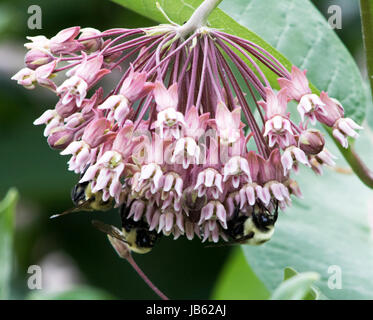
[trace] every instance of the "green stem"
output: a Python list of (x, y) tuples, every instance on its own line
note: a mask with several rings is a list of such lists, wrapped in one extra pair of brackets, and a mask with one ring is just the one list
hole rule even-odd
[(333, 137), (332, 132), (330, 128), (325, 127), (330, 136), (332, 137), (339, 149), (342, 154), (354, 172), (361, 181), (369, 188), (373, 189), (373, 171), (371, 171), (363, 161), (357, 154), (354, 149), (354, 145), (350, 142), (348, 149), (343, 148), (339, 142)]
[(362, 25), (363, 39), (365, 48), (367, 65), (368, 75), (371, 87), (373, 97), (373, 0), (360, 0), (360, 6)]
[(196, 30), (206, 25), (208, 17), (211, 13), (223, 0), (204, 0), (200, 6), (196, 9), (190, 18), (184, 25), (179, 28), (178, 33), (182, 36), (180, 37), (184, 38), (189, 34), (193, 33)]

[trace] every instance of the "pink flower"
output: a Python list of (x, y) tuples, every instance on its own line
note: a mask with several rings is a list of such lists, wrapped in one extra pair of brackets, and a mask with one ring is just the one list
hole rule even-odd
[(311, 123), (315, 126), (316, 122), (317, 115), (325, 116), (327, 115), (327, 111), (325, 109), (325, 105), (317, 95), (313, 94), (309, 94), (303, 96), (300, 101), (297, 108), (298, 111), (301, 116), (302, 121), (304, 121), (306, 116), (310, 119)]
[(172, 108), (168, 108), (159, 112), (157, 116), (157, 120), (155, 126), (159, 131), (161, 138), (169, 138), (174, 137), (175, 139), (179, 139), (182, 131), (185, 125), (184, 117), (182, 113), (179, 112)]
[(55, 128), (59, 127), (63, 125), (63, 119), (55, 110), (49, 109), (44, 112), (39, 118), (35, 120), (33, 124), (36, 125), (46, 124), (46, 127), (44, 131), (44, 137), (48, 137), (51, 131)]
[(311, 165), (312, 170), (318, 175), (322, 175), (323, 171), (322, 166), (325, 165), (333, 167), (337, 164), (333, 160), (337, 158), (335, 156), (331, 154), (328, 150), (324, 148), (324, 150), (318, 154), (309, 156), (309, 162)]
[(80, 182), (92, 181), (92, 192), (97, 192), (102, 190), (109, 193), (109, 195), (115, 199), (118, 205), (119, 203), (120, 205), (122, 189), (122, 184), (120, 180), (124, 172), (125, 166), (135, 147), (143, 141), (141, 137), (134, 138), (133, 131), (134, 128), (132, 123), (128, 122), (117, 134), (113, 143), (112, 149), (105, 152), (99, 158), (95, 164), (90, 166), (85, 173)]
[(204, 206), (201, 211), (201, 215), (200, 219), (198, 223), (203, 231), (204, 237), (202, 241), (206, 241), (210, 236), (214, 242), (218, 242), (220, 233), (220, 228), (227, 229), (227, 213), (225, 208), (221, 202), (214, 200)]
[(286, 114), (287, 102), (287, 89), (283, 89), (276, 95), (270, 87), (265, 89), (267, 95), (266, 102), (257, 102), (265, 109), (266, 119), (264, 135), (269, 137), (269, 147), (273, 147), (277, 144), (280, 148), (284, 149), (294, 142), (294, 135), (291, 126), (291, 124)]
[(175, 164), (182, 164), (183, 168), (186, 169), (188, 168), (190, 164), (200, 164), (200, 156), (201, 152), (200, 148), (197, 144), (194, 139), (188, 137), (186, 138), (181, 138), (176, 141), (175, 148), (172, 155), (171, 162)]
[(157, 106), (157, 120), (154, 126), (159, 132), (161, 138), (169, 138), (173, 137), (178, 140), (185, 125), (184, 115), (180, 112), (177, 111), (178, 98), (177, 91), (178, 93), (178, 88), (176, 83), (172, 85), (169, 89), (166, 89), (162, 82), (156, 81), (154, 89), (154, 95)]
[(64, 81), (61, 86), (57, 87), (57, 94), (63, 95), (62, 102), (63, 104), (67, 104), (74, 100), (79, 108), (87, 94), (89, 87), (99, 80), (110, 71), (106, 69), (101, 69), (103, 61), (103, 57), (100, 55), (94, 58), (90, 59), (86, 57), (83, 63), (79, 67), (74, 70), (71, 77)]
[(171, 171), (164, 175), (164, 182), (163, 189), (161, 192), (161, 198), (162, 202), (160, 205), (161, 209), (163, 210), (171, 206), (175, 211), (181, 211), (181, 200), (183, 193), (183, 184), (184, 184), (183, 180), (179, 174)]
[(54, 54), (63, 54), (75, 52), (83, 49), (85, 47), (77, 41), (74, 40), (80, 31), (80, 27), (72, 27), (63, 30), (49, 40), (45, 36), (27, 37), (32, 42), (24, 44), (27, 49), (39, 49), (50, 50)]
[(140, 99), (148, 94), (154, 89), (155, 85), (150, 82), (146, 82), (148, 75), (145, 71), (140, 73), (134, 71), (133, 67), (132, 65), (130, 73), (123, 83), (120, 90), (120, 94), (126, 97), (129, 101), (133, 102)]
[(309, 167), (311, 167), (309, 163), (306, 155), (303, 150), (294, 146), (289, 146), (291, 147), (286, 148), (281, 158), (281, 162), (283, 166), (284, 170), (284, 175), (286, 175), (293, 167), (296, 162), (302, 163), (303, 164)]
[(187, 112), (185, 116), (185, 136), (191, 137), (195, 139), (197, 139), (202, 136), (205, 132), (209, 118), (209, 113), (205, 113), (200, 116), (196, 107), (192, 106)]
[(27, 89), (34, 89), (36, 84), (38, 84), (54, 91), (56, 90), (56, 86), (50, 78), (56, 66), (57, 61), (55, 60), (47, 64), (40, 66), (35, 70), (27, 68), (22, 69), (14, 75), (11, 79), (17, 81), (17, 83), (23, 86)]
[(245, 158), (238, 156), (234, 156), (236, 157), (232, 157), (224, 167), (223, 171), (224, 179), (223, 177), (223, 182), (225, 182), (229, 180), (227, 179), (231, 179), (232, 186), (235, 188), (239, 187), (240, 183), (250, 182), (252, 181), (249, 167), (248, 162)]
[(282, 89), (286, 88), (286, 90), (289, 99), (292, 100), (300, 101), (303, 96), (307, 95), (312, 93), (309, 87), (309, 82), (306, 76), (306, 70), (302, 71), (294, 65), (292, 68), (291, 79), (281, 78), (278, 79), (279, 84)]
[(162, 186), (163, 188), (163, 181), (164, 179), (162, 170), (160, 166), (154, 163), (150, 163), (145, 165), (141, 167), (141, 171), (138, 175), (134, 176), (133, 190), (140, 195), (144, 195), (146, 191), (150, 190), (151, 194), (155, 195), (154, 194), (159, 191)]
[(223, 178), (221, 174), (216, 170), (212, 168), (207, 168), (202, 171), (198, 174), (197, 181), (194, 190), (198, 190), (198, 197), (203, 197), (206, 193), (208, 197), (212, 197), (214, 199), (218, 199), (223, 192)]
[(325, 124), (330, 127), (333, 127), (337, 120), (338, 120), (344, 116), (344, 110), (342, 106), (338, 100), (329, 97), (327, 93), (323, 92), (321, 92), (320, 97), (321, 100), (324, 105), (324, 107), (325, 113), (316, 113), (316, 117), (318, 121)]
[(341, 144), (344, 148), (348, 148), (348, 142), (347, 137), (355, 138), (355, 139), (359, 137), (359, 134), (354, 130), (362, 130), (363, 128), (354, 122), (352, 119), (348, 118), (342, 118), (338, 120), (337, 120), (333, 127), (333, 135)]
[(178, 87), (176, 83), (172, 85), (167, 89), (166, 88), (162, 82), (156, 80), (154, 90), (154, 95), (157, 106), (157, 110), (158, 112), (169, 109), (177, 109), (178, 101)]
[(106, 133), (106, 131), (110, 129), (111, 125), (109, 121), (104, 118), (100, 118), (92, 121), (87, 125), (84, 131), (81, 141), (75, 141), (70, 144), (66, 149), (61, 152), (61, 155), (66, 155), (71, 154), (72, 156), (68, 163), (69, 165), (69, 170), (74, 171), (78, 173), (83, 172), (86, 167), (95, 159), (95, 152), (92, 150), (115, 136), (115, 133)]
[(242, 132), (241, 131), (244, 125), (241, 121), (241, 108), (239, 107), (235, 108), (231, 113), (223, 102), (218, 102), (216, 110), (215, 120), (210, 120), (209, 123), (212, 127), (216, 129), (220, 139), (221, 143), (226, 144), (232, 144), (239, 141)]
[(121, 126), (125, 121), (127, 116), (130, 111), (130, 104), (146, 95), (153, 89), (154, 85), (150, 82), (146, 82), (147, 74), (135, 72), (131, 68), (131, 72), (124, 82), (118, 95), (112, 95), (98, 108), (104, 110), (110, 110), (110, 113), (108, 114), (108, 118), (114, 118)]

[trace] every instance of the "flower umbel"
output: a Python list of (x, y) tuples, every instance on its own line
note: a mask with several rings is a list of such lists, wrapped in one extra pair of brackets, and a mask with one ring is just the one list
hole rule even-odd
[[(46, 87), (56, 93), (58, 100), (54, 109), (46, 111), (34, 124), (46, 124), (44, 133), (51, 147), (62, 150), (61, 155), (71, 155), (68, 168), (81, 176), (79, 184), (89, 184), (93, 195), (99, 192), (101, 201), (113, 200), (116, 207), (128, 208), (122, 219), (131, 221), (149, 236), (198, 237), (203, 241), (233, 240), (237, 242), (258, 244), (268, 240), (272, 234), (278, 208), (284, 210), (290, 205), (292, 196), (302, 196), (299, 187), (291, 175), (302, 164), (321, 174), (323, 165), (334, 165), (333, 156), (326, 150), (323, 134), (311, 126), (318, 122), (332, 128), (333, 135), (343, 147), (348, 148), (348, 138), (356, 138), (361, 127), (351, 119), (345, 118), (342, 104), (323, 91), (319, 97), (311, 91), (305, 72), (294, 66), (290, 72), (266, 50), (247, 40), (201, 24), (192, 28), (188, 22), (184, 27), (173, 24), (150, 28), (99, 30), (91, 28), (74, 27), (63, 30), (50, 39), (43, 36), (28, 38), (32, 42), (27, 43), (26, 66), (12, 78), (28, 89), (34, 89), (38, 85)], [(120, 80), (106, 93), (102, 87), (102, 80), (112, 73), (120, 74)], [(288, 107), (289, 101), (296, 101), (301, 121), (296, 124)], [(279, 92), (272, 88), (263, 70), (271, 72), (278, 78)], [(57, 84), (54, 77), (58, 73), (65, 73), (67, 77)], [(235, 234), (233, 230), (238, 222), (246, 230)], [(263, 220), (269, 223), (259, 237), (254, 233), (264, 229)], [(112, 244), (120, 249), (122, 244), (111, 238)], [(124, 236), (133, 237), (132, 231), (124, 230)], [(250, 139), (256, 144), (254, 148), (248, 148)], [(147, 243), (139, 241), (135, 245), (145, 247)], [(260, 114), (259, 121), (254, 115), (254, 108)]]

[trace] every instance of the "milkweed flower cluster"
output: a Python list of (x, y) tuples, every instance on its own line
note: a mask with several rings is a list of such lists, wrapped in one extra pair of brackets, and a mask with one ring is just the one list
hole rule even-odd
[[(323, 165), (334, 165), (333, 157), (326, 148), (323, 134), (313, 127), (318, 122), (332, 128), (333, 136), (346, 148), (349, 137), (356, 138), (358, 129), (363, 129), (349, 118), (345, 118), (342, 104), (323, 91), (319, 96), (311, 91), (305, 72), (294, 66), (290, 72), (273, 56), (255, 43), (211, 28), (201, 27), (188, 35), (180, 33), (178, 27), (173, 25), (163, 25), (152, 28), (100, 30), (76, 27), (63, 30), (51, 39), (41, 36), (29, 38), (30, 42), (25, 45), (28, 50), (25, 60), (26, 66), (12, 78), (29, 90), (41, 85), (55, 92), (59, 100), (54, 108), (46, 111), (35, 121), (36, 125), (45, 124), (44, 132), (50, 147), (61, 150), (61, 154), (70, 156), (69, 170), (81, 175), (80, 183), (91, 183), (92, 193), (101, 193), (103, 201), (112, 201), (117, 206), (131, 203), (130, 215), (135, 221), (146, 219), (150, 229), (177, 238), (184, 235), (190, 240), (196, 235), (204, 241), (218, 242), (220, 238), (226, 239), (227, 223), (238, 207), (241, 215), (249, 215), (257, 202), (272, 211), (274, 200), (284, 210), (291, 202), (291, 196), (301, 197), (299, 186), (291, 175), (301, 164), (321, 174)], [(103, 78), (114, 72), (122, 74), (119, 81), (106, 95), (101, 86)], [(272, 87), (266, 75), (277, 75), (279, 91)], [(297, 102), (297, 111), (291, 113), (288, 107), (291, 101)]]

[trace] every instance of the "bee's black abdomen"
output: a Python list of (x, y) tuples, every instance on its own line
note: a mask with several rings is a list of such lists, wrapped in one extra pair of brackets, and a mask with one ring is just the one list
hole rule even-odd
[(150, 231), (147, 229), (139, 229), (137, 232), (136, 241), (136, 245), (141, 248), (150, 248), (154, 247), (154, 246), (159, 235), (158, 235), (156, 231)]

